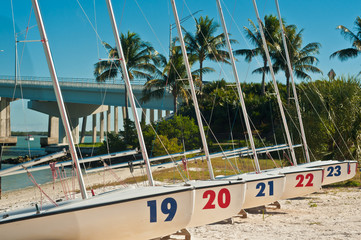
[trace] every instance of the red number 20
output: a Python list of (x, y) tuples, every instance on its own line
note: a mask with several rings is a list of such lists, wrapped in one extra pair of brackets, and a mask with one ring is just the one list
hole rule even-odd
[[(229, 190), (225, 188), (224, 188), (219, 191), (217, 200), (218, 204), (221, 208), (226, 208), (230, 205), (231, 197)], [(216, 196), (216, 195), (215, 191), (211, 190), (208, 190), (203, 193), (203, 199), (204, 199), (208, 198), (208, 202), (206, 204), (203, 209), (215, 209), (215, 205), (214, 203)]]

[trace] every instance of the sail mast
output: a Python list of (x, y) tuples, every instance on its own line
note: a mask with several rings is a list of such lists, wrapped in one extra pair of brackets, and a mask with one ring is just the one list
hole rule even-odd
[(57, 102), (58, 104), (59, 110), (66, 134), (69, 144), (69, 149), (75, 168), (77, 175), (78, 180), (81, 194), (83, 199), (87, 199), (87, 195), (85, 186), (76, 151), (71, 130), (63, 99), (56, 72), (51, 53), (50, 49), (40, 10), (37, 0), (32, 0), (32, 4), (36, 18), (37, 24), (39, 29), (41, 40), (44, 50), (49, 70), (52, 80)]
[(117, 26), (115, 19), (112, 5), (111, 0), (106, 0), (108, 10), (112, 26), (113, 33), (115, 40), (121, 65), (124, 82), (125, 82), (129, 100), (130, 102), (133, 115), (135, 124), (137, 130), (138, 138), (142, 154), (143, 159), (146, 164), (146, 169), (148, 180), (150, 186), (154, 186), (154, 182), (151, 170), (151, 168), (144, 140), (141, 127), (138, 116), (136, 106), (132, 89), (130, 82), (128, 71), (127, 69), (124, 55), (120, 40), (119, 34)]
[(245, 103), (242, 90), (239, 79), (232, 50), (231, 44), (230, 42), (228, 33), (221, 5), (220, 0), (216, 0), (219, 13), (222, 25), (223, 31), (225, 36), (229, 54), (232, 66), (232, 68), (239, 96), (243, 115), (246, 126), (247, 132), (254, 158), (255, 168), (256, 166), (256, 172), (261, 172), (260, 168), (258, 158), (256, 151), (253, 137), (251, 128)]
[(290, 74), (292, 87), (296, 107), (297, 115), (298, 116), (301, 133), (306, 159), (307, 162), (310, 162), (310, 158), (308, 148), (306, 137), (305, 135), (303, 122), (298, 99), (296, 88), (294, 81), (293, 72), (289, 56), (289, 53), (286, 40), (285, 37), (285, 33), (281, 15), (279, 7), (278, 0), (275, 0), (276, 5), (278, 14), (279, 22), (281, 28), (282, 34), (282, 39), (287, 62), (288, 69)]
[(208, 167), (210, 176), (210, 179), (214, 180), (214, 175), (209, 153), (208, 147), (203, 127), (203, 125), (201, 117), (197, 99), (194, 86), (193, 81), (191, 70), (190, 68), (187, 54), (183, 37), (176, 7), (175, 1), (171, 0), (172, 7), (178, 34), (179, 39), (183, 56), (185, 67), (186, 65), (187, 74), (191, 92), (192, 97), (195, 109), (197, 120), (201, 137), (203, 146), (203, 150), (204, 150)]
[(279, 107), (283, 124), (285, 131), (287, 140), (290, 150), (293, 163), (296, 167), (297, 163), (297, 162), (294, 150), (289, 131), (283, 107), (282, 102), (278, 88), (277, 83), (273, 69), (273, 66), (271, 61), (270, 56), (265, 38), (263, 30), (263, 25), (258, 12), (257, 5), (255, 0), (252, 0), (256, 15), (263, 44), (263, 46), (267, 59), (272, 77), (273, 81), (274, 88), (276, 93), (277, 100)]

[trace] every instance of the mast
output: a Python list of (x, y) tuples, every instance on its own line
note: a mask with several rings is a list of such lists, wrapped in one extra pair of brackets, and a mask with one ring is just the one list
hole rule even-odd
[(285, 37), (285, 33), (281, 15), (279, 7), (278, 0), (275, 0), (276, 5), (278, 14), (279, 22), (280, 26), (282, 30), (282, 39), (287, 62), (288, 69), (291, 77), (292, 88), (297, 112), (297, 116), (298, 116), (301, 133), (302, 140), (306, 158), (306, 160), (309, 164), (310, 159), (307, 142), (304, 130), (304, 126), (303, 124), (302, 117), (300, 109), (298, 97), (294, 80), (292, 68), (290, 60), (289, 55), (287, 44)]
[(267, 59), (272, 77), (273, 81), (273, 83), (277, 98), (277, 100), (279, 107), (283, 124), (285, 131), (288, 144), (290, 149), (292, 160), (294, 165), (297, 166), (297, 162), (294, 150), (289, 131), (283, 107), (282, 102), (278, 88), (277, 83), (273, 69), (273, 66), (271, 61), (270, 56), (265, 38), (263, 30), (262, 22), (259, 16), (257, 5), (255, 0), (252, 0), (256, 15), (259, 27), (260, 33), (262, 38), (263, 46)]
[(201, 137), (203, 146), (203, 150), (204, 150), (210, 176), (210, 179), (214, 180), (214, 175), (212, 166), (209, 154), (208, 146), (207, 144), (202, 121), (199, 108), (192, 77), (191, 70), (190, 68), (187, 54), (183, 37), (179, 20), (175, 2), (174, 0), (171, 0), (172, 7), (178, 34), (179, 39), (183, 56), (185, 67), (186, 65), (187, 74), (191, 92), (194, 105), (198, 124)]
[(49, 70), (51, 76), (56, 97), (61, 117), (69, 144), (69, 149), (74, 165), (76, 171), (80, 189), (81, 194), (83, 199), (87, 199), (87, 195), (85, 186), (77, 155), (69, 122), (64, 103), (56, 72), (51, 53), (50, 49), (40, 10), (37, 0), (32, 0), (32, 4), (36, 18), (37, 23), (46, 58)]
[(151, 168), (144, 140), (141, 127), (136, 109), (136, 106), (132, 89), (130, 82), (127, 68), (124, 55), (119, 36), (118, 30), (115, 19), (112, 5), (111, 0), (106, 0), (108, 10), (112, 26), (113, 33), (115, 40), (121, 65), (123, 76), (126, 86), (126, 88), (131, 106), (132, 111), (134, 118), (134, 120), (137, 131), (139, 142), (143, 158), (146, 164), (146, 169), (148, 180), (150, 186), (154, 186), (154, 182), (151, 170)]
[(219, 13), (222, 25), (223, 31), (225, 36), (229, 54), (230, 56), (234, 77), (236, 81), (236, 84), (241, 105), (244, 119), (246, 126), (247, 132), (254, 158), (255, 168), (256, 166), (256, 172), (258, 173), (261, 171), (260, 168), (253, 137), (251, 128), (245, 103), (242, 90), (239, 79), (232, 50), (231, 44), (230, 42), (228, 33), (221, 5), (220, 0), (216, 0)]

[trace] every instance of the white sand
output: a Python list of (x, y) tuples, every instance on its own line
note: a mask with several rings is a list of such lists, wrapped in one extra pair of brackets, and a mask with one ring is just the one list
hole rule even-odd
[(323, 239), (361, 239), (361, 188), (328, 188), (319, 193), (312, 194), (306, 197), (298, 199), (280, 201), (282, 209), (274, 210), (267, 209), (265, 214), (248, 214), (248, 218), (244, 219), (238, 218), (234, 218), (234, 224), (214, 224), (188, 229), (191, 234), (193, 240), (234, 239)]

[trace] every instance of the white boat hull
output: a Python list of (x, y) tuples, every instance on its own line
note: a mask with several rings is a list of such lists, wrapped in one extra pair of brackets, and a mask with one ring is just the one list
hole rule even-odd
[(187, 226), (191, 219), (193, 213), (194, 203), (194, 190), (190, 187), (144, 187), (144, 188), (116, 191), (106, 194), (97, 196), (86, 200), (73, 202), (57, 207), (48, 210), (39, 214), (35, 214), (34, 212), (16, 216), (11, 215), (0, 220), (0, 233), (1, 239), (16, 240), (58, 240), (72, 240), (127, 239), (137, 239), (141, 240), (164, 236), (175, 232)]
[(207, 181), (195, 181), (187, 182), (195, 188), (195, 203), (194, 212), (191, 220), (187, 227), (194, 227), (221, 221), (236, 215), (241, 211), (243, 203), (245, 199), (246, 188), (246, 184), (244, 181), (236, 180), (211, 180)]
[(353, 161), (349, 160), (345, 161), (329, 160), (327, 161), (318, 161), (307, 163), (301, 165), (302, 167), (313, 168), (320, 168), (324, 169), (324, 177), (322, 185), (326, 185), (334, 183), (340, 182), (351, 179), (352, 178), (356, 175), (357, 167), (357, 161)]
[(312, 169), (308, 168), (303, 168), (296, 166), (294, 167), (287, 167), (279, 170), (279, 172), (284, 174), (286, 177), (285, 189), (281, 199), (286, 199), (305, 196), (312, 193), (320, 191), (322, 187), (323, 170), (320, 168), (316, 168)]
[(285, 185), (285, 176), (281, 174), (277, 174), (259, 173), (260, 174), (252, 173), (244, 173), (246, 174), (241, 174), (229, 177), (226, 179), (243, 179), (246, 183), (246, 191), (245, 200), (243, 204), (242, 209), (251, 208), (261, 206), (272, 203), (280, 199), (283, 193)]

